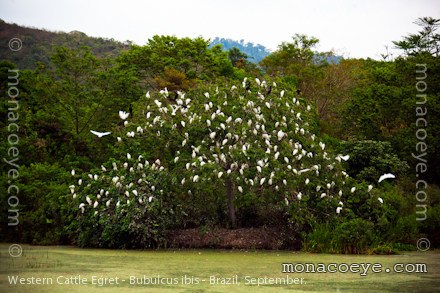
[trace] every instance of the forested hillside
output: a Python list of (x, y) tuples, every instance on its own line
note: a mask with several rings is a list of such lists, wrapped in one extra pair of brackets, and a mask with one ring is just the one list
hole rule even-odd
[[(87, 46), (91, 48), (93, 53), (98, 57), (111, 56), (115, 56), (119, 55), (121, 51), (129, 49), (130, 42), (122, 43), (112, 39), (96, 38), (90, 37), (83, 33), (78, 31), (73, 31), (68, 33), (62, 32), (53, 32), (42, 29), (23, 27), (16, 24), (10, 24), (0, 19), (0, 44), (1, 42), (0, 58), (9, 60), (16, 64), (20, 69), (34, 69), (39, 61), (45, 64), (50, 64), (50, 57), (54, 52), (54, 48), (58, 46), (64, 46), (71, 49), (77, 49), (82, 46)], [(8, 54), (8, 41), (13, 38), (20, 38), (23, 44), (23, 49), (16, 52), (16, 54)]]

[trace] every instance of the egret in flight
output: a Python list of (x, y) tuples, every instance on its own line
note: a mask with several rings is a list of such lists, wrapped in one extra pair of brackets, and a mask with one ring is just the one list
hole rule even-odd
[(92, 130), (90, 130), (91, 133), (99, 137), (100, 138), (104, 136), (106, 136), (112, 133), (110, 132), (99, 132)]
[(395, 175), (394, 175), (390, 173), (385, 173), (387, 174), (383, 174), (382, 177), (381, 175), (378, 181), (379, 184), (382, 181), (386, 179), (391, 179), (395, 178)]

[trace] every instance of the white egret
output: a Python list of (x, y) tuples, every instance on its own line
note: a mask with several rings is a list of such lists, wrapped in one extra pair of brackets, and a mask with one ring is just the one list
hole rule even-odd
[(99, 137), (100, 138), (104, 136), (106, 136), (112, 133), (110, 132), (99, 132), (92, 130), (90, 130), (91, 133)]
[(125, 111), (119, 111), (119, 116), (122, 120), (126, 120), (128, 118), (129, 114), (130, 113), (126, 113)]
[(391, 179), (395, 178), (395, 175), (394, 175), (390, 173), (386, 173), (386, 174), (381, 175), (378, 181), (378, 183), (379, 183), (384, 180), (387, 179)]

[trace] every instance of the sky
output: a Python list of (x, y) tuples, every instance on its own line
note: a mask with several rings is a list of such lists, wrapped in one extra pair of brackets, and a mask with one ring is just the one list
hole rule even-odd
[(139, 45), (145, 45), (149, 38), (155, 35), (173, 35), (179, 37), (202, 37), (209, 39), (220, 37), (246, 41), (263, 45), (273, 51), (283, 42), (289, 42), (296, 33), (319, 38), (318, 51), (333, 51), (337, 54), (349, 58), (369, 58), (379, 59), (381, 54), (386, 53), (386, 45), (391, 53), (398, 54), (393, 49), (392, 41), (399, 40), (409, 33), (416, 33), (419, 29), (413, 22), (420, 17), (429, 16), (440, 19), (440, 0), (338, 0), (329, 1), (321, 0), (162, 0), (151, 1), (131, 0), (118, 1), (113, 0), (0, 0), (0, 18), (7, 22), (54, 31), (69, 32), (75, 30), (83, 32), (90, 36), (112, 38), (121, 41), (129, 40)]

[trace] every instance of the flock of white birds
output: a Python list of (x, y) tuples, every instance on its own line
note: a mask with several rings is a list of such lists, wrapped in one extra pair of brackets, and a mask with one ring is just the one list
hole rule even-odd
[[(130, 140), (145, 139), (164, 151), (173, 150), (173, 159), (162, 164), (159, 158), (144, 159), (141, 155), (134, 159), (128, 152), (122, 163), (112, 162), (112, 169), (102, 166), (100, 174), (89, 174), (87, 179), (79, 178), (77, 184), (68, 187), (75, 199), (80, 188), (85, 186), (85, 197), (78, 207), (83, 213), (88, 206), (97, 211), (124, 207), (133, 203), (147, 206), (165, 191), (147, 180), (148, 174), (160, 172), (172, 172), (177, 177), (182, 189), (192, 195), (198, 184), (214, 184), (229, 179), (238, 195), (249, 192), (256, 194), (269, 193), (278, 195), (288, 207), (294, 200), (300, 201), (306, 196), (315, 200), (328, 200), (336, 205), (335, 211), (338, 215), (343, 209), (343, 198), (358, 191), (356, 186), (347, 187), (349, 175), (343, 170), (343, 162), (349, 160), (349, 156), (340, 154), (333, 156), (327, 152), (325, 143), (317, 140), (317, 136), (310, 131), (311, 127), (308, 122), (312, 107), (285, 90), (278, 90), (275, 83), (268, 86), (266, 82), (256, 79), (252, 82), (253, 90), (249, 89), (250, 81), (245, 78), (240, 87), (234, 85), (228, 90), (214, 90), (187, 97), (185, 92), (171, 93), (165, 88), (153, 97), (147, 92), (145, 98), (145, 107), (141, 111), (142, 119), (137, 119), (139, 125), (129, 122), (129, 113), (120, 110), (119, 116), (124, 122), (124, 134), (117, 137), (117, 142), (130, 144)], [(396, 177), (392, 174), (388, 173), (381, 176), (377, 182)], [(94, 135), (102, 137), (112, 133), (91, 130)], [(367, 190), (369, 194), (373, 187), (369, 185)], [(382, 204), (382, 197), (376, 199)]]

